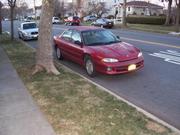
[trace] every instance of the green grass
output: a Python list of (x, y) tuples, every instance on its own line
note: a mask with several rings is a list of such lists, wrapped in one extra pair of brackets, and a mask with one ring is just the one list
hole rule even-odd
[(157, 25), (153, 25), (139, 24), (128, 24), (128, 28), (131, 29), (144, 31), (151, 32), (159, 33), (168, 34), (170, 32), (175, 31), (175, 26), (169, 26)]
[(86, 26), (91, 26), (91, 23), (93, 22), (87, 21), (89, 22), (84, 22), (83, 20), (82, 24)]
[(116, 99), (116, 98), (92, 84), (86, 81), (82, 78), (75, 74), (69, 72), (64, 68), (62, 66), (56, 65), (61, 74), (57, 76), (48, 74), (44, 72), (39, 73), (33, 76), (31, 75), (35, 62), (35, 52), (29, 48), (18, 41), (10, 42), (7, 37), (1, 36), (0, 39), (0, 44), (4, 49), (7, 53), (10, 59), (24, 83), (36, 102), (51, 124), (58, 135), (172, 135), (171, 131), (165, 127), (151, 120), (125, 103)]

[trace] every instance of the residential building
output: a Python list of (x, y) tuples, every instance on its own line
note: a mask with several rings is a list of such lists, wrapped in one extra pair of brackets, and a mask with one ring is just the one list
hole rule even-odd
[[(130, 15), (142, 15), (151, 16), (149, 15), (160, 16), (158, 15), (163, 14), (163, 7), (158, 5), (143, 1), (129, 1), (131, 2), (127, 2), (126, 11), (127, 16)], [(116, 3), (118, 4), (114, 5), (114, 13), (117, 13), (117, 18), (121, 18), (123, 15), (123, 3)]]

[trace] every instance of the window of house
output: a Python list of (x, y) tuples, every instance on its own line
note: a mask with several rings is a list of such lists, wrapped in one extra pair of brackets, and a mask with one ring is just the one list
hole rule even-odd
[(128, 11), (130, 11), (130, 7), (128, 7)]
[(144, 13), (146, 9), (145, 10), (145, 6), (143, 9)]

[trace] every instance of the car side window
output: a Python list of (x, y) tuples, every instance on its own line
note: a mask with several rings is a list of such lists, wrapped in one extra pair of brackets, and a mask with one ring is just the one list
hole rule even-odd
[(72, 41), (71, 34), (72, 36), (72, 30), (68, 30), (66, 31), (65, 31), (61, 37), (63, 39), (66, 41), (70, 41), (68, 42)]
[(77, 42), (81, 43), (82, 42), (81, 35), (79, 32), (75, 31), (73, 31), (72, 36), (72, 42), (75, 42), (73, 43)]

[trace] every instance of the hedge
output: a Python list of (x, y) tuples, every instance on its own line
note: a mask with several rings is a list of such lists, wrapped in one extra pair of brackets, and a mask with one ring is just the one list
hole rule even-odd
[(166, 18), (163, 16), (129, 16), (127, 17), (127, 21), (128, 23), (139, 24), (148, 24), (159, 25), (163, 25), (165, 22)]

